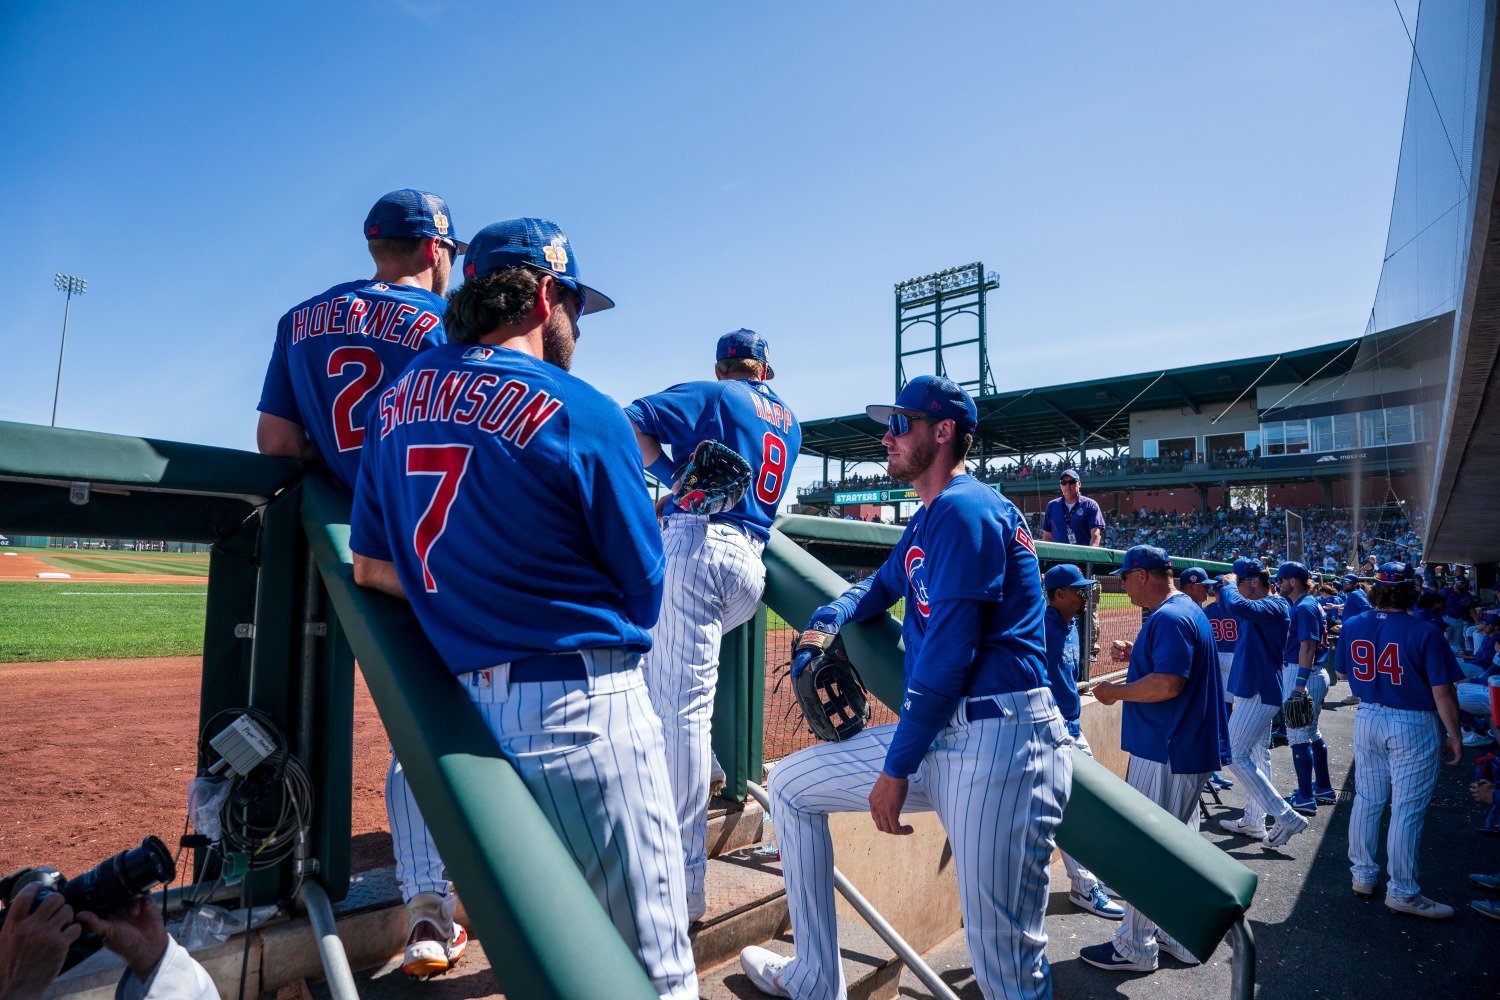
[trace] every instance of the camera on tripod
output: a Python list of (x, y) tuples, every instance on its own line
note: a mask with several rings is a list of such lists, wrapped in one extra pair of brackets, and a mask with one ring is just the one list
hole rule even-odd
[[(42, 866), (21, 868), (0, 879), (0, 926), (6, 920), (17, 896), (27, 885), (40, 884), (44, 889), (36, 895), (33, 906), (51, 892), (59, 892), (74, 912), (87, 912), (105, 916), (157, 885), (172, 881), (175, 876), (175, 866), (171, 855), (164, 843), (155, 836), (147, 836), (138, 847), (122, 851), (103, 861), (90, 870), (72, 878), (67, 878), (56, 868)], [(69, 969), (94, 953), (103, 943), (97, 935), (84, 933), (70, 948), (62, 969)]]

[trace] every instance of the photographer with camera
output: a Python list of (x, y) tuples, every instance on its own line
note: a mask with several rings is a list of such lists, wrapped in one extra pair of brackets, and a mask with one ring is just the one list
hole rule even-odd
[(127, 967), (116, 993), (117, 1000), (216, 1000), (218, 993), (208, 973), (166, 931), (160, 909), (152, 896), (138, 896), (105, 916), (87, 912), (74, 913), (62, 894), (35, 883), (25, 886), (12, 901), (13, 912), (0, 928), (0, 1000), (40, 1000), (59, 973), (71, 946), (85, 930), (98, 935), (106, 948), (123, 958)]

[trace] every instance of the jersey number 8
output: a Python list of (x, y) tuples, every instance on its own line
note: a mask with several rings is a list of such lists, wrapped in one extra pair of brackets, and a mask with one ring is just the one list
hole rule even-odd
[(1394, 642), (1388, 643), (1380, 650), (1377, 657), (1375, 645), (1370, 640), (1359, 639), (1351, 642), (1349, 652), (1354, 665), (1352, 675), (1357, 681), (1370, 682), (1376, 679), (1377, 674), (1384, 674), (1388, 676), (1391, 684), (1399, 686), (1402, 682), (1403, 668), (1400, 662), (1400, 647)]
[(755, 495), (761, 502), (774, 507), (778, 501), (785, 485), (785, 475), (788, 457), (786, 445), (782, 439), (774, 433), (766, 432), (763, 438), (763, 449), (761, 467), (755, 483)]

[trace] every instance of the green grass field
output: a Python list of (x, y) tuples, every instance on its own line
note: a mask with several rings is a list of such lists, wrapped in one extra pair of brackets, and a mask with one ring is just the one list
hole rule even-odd
[(206, 589), (190, 585), (154, 585), (122, 583), (63, 583), (0, 582), (0, 663), (103, 658), (202, 654)]
[(121, 554), (84, 553), (63, 555), (49, 554), (41, 557), (41, 561), (65, 571), (130, 574), (164, 574), (207, 578), (209, 570), (208, 555), (135, 553)]

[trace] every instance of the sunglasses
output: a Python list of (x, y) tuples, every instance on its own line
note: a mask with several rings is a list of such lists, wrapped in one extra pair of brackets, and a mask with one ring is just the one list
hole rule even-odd
[(1060, 480), (1061, 485), (1076, 485), (1078, 482), (1078, 480), (1069, 478), (1071, 479), (1064, 479)]
[(924, 415), (893, 412), (887, 418), (887, 426), (893, 436), (899, 437), (904, 435), (910, 431), (912, 421), (918, 420), (929, 421), (933, 419)]

